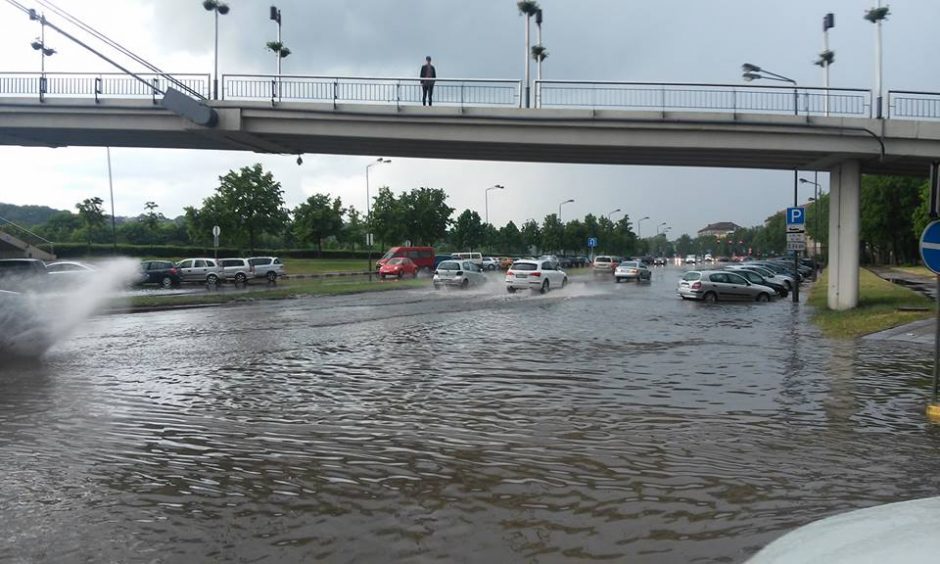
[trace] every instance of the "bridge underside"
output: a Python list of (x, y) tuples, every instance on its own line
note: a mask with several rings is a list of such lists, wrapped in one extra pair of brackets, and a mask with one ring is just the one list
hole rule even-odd
[(368, 155), (465, 160), (739, 168), (827, 171), (844, 160), (858, 161), (862, 173), (925, 176), (930, 162), (940, 155), (940, 123), (776, 115), (683, 113), (487, 108), (403, 108), (363, 105), (333, 107), (313, 104), (215, 103), (221, 120), (215, 128), (198, 127), (151, 103), (108, 100), (101, 103), (55, 100), (45, 102), (0, 100), (0, 144), (44, 147), (97, 146), (253, 151), (262, 153)]

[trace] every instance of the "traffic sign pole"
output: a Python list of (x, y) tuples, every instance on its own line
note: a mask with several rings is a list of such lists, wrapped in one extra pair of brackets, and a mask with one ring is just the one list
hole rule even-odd
[[(929, 420), (940, 423), (940, 405), (938, 401), (940, 394), (940, 220), (934, 219), (923, 231), (920, 241), (920, 254), (924, 265), (936, 275), (936, 300), (935, 312), (936, 320), (935, 329), (934, 352), (933, 381), (931, 399), (927, 407), (927, 415)], [(935, 192), (939, 187), (932, 183), (930, 191)], [(937, 199), (937, 194), (931, 194), (931, 201), (935, 203)]]

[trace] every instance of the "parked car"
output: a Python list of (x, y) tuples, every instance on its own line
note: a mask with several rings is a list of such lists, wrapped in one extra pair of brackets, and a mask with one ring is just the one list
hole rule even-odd
[(543, 294), (554, 288), (564, 288), (567, 284), (567, 275), (563, 270), (557, 269), (551, 260), (520, 260), (513, 263), (506, 274), (506, 285), (508, 293), (514, 293), (519, 289), (529, 289)]
[(738, 265), (729, 265), (728, 269), (735, 271), (746, 270), (752, 271), (757, 273), (766, 279), (774, 283), (782, 285), (788, 292), (792, 290), (794, 282), (791, 276), (784, 274), (780, 274), (769, 268), (760, 266), (756, 263), (747, 263)]
[(696, 264), (697, 262), (697, 257), (694, 255), (692, 255), (691, 254), (686, 256), (684, 260), (685, 264)]
[(775, 293), (773, 289), (762, 285), (752, 284), (742, 276), (732, 271), (720, 271), (708, 270), (698, 271), (694, 270), (686, 273), (679, 281), (677, 291), (681, 299), (691, 299), (700, 300), (711, 303), (717, 301), (769, 301)]
[(447, 255), (435, 255), (434, 260), (433, 269), (436, 270), (439, 264), (444, 261), (447, 260), (452, 260), (451, 256), (449, 254)]
[(612, 274), (621, 260), (617, 257), (606, 255), (598, 255), (593, 262), (593, 275), (603, 275)]
[(753, 270), (745, 269), (735, 269), (729, 268), (729, 270), (744, 277), (751, 283), (766, 286), (772, 288), (780, 298), (786, 298), (789, 293), (788, 288), (783, 284), (764, 277), (759, 273)]
[(434, 288), (439, 289), (446, 286), (466, 289), (470, 286), (484, 284), (487, 280), (480, 267), (470, 260), (448, 260), (440, 263), (434, 273), (433, 280)]
[(411, 259), (404, 257), (396, 257), (389, 260), (379, 268), (379, 277), (383, 279), (387, 277), (392, 277), (401, 278), (406, 275), (416, 279), (419, 268)]
[(656, 266), (666, 266), (667, 264), (667, 259), (664, 257), (655, 257), (653, 260), (653, 265)]
[(482, 267), (484, 271), (496, 271), (499, 267), (499, 263), (497, 259), (493, 257), (483, 257), (482, 262)]
[(635, 281), (639, 282), (651, 280), (651, 272), (645, 263), (641, 261), (625, 261), (618, 264), (614, 273), (615, 280), (618, 284), (623, 281)]
[(220, 271), (220, 275), (223, 280), (230, 280), (234, 281), (236, 285), (246, 284), (248, 280), (255, 277), (256, 269), (247, 258), (224, 258), (218, 260)]
[(177, 265), (183, 282), (193, 282), (214, 285), (218, 283), (220, 279), (221, 271), (215, 259), (209, 258), (189, 258), (180, 261)]
[(141, 261), (141, 271), (142, 275), (141, 280), (138, 284), (158, 284), (164, 288), (169, 288), (178, 286), (182, 283), (182, 278), (179, 270), (173, 262), (164, 260)]
[(401, 246), (397, 247), (392, 247), (380, 258), (376, 261), (375, 266), (376, 271), (379, 271), (382, 265), (389, 260), (393, 258), (409, 258), (417, 265), (420, 270), (431, 271), (435, 268), (435, 252), (433, 247), (409, 246)]
[(278, 257), (264, 256), (248, 257), (249, 263), (255, 268), (255, 277), (264, 277), (270, 282), (274, 282), (280, 277), (286, 274), (283, 263)]
[(45, 265), (41, 260), (28, 258), (12, 258), (10, 259), (0, 259), (0, 289), (13, 292), (19, 292), (46, 289), (48, 272)]

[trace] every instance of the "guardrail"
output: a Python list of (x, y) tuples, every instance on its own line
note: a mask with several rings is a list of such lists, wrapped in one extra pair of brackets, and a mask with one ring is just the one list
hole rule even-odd
[[(15, 229), (20, 237), (28, 237), (41, 242), (38, 243), (22, 240), (22, 242), (30, 246), (35, 247), (41, 250), (46, 250), (41, 247), (48, 246), (48, 253), (54, 257), (55, 253), (54, 248), (54, 244), (51, 240), (46, 239), (29, 229), (1, 216), (0, 218), (0, 232), (11, 228)], [(11, 232), (9, 235), (13, 235)]]
[(537, 107), (569, 107), (599, 109), (627, 108), (640, 110), (663, 111), (751, 112), (759, 113), (872, 117), (872, 96), (870, 90), (803, 87), (762, 86), (721, 84), (585, 81), (535, 80), (535, 98)]
[(940, 119), (940, 93), (893, 90), (888, 92), (887, 114), (889, 118)]
[[(227, 100), (252, 100), (329, 102), (333, 104), (348, 103), (415, 105), (422, 103), (421, 78), (308, 76), (283, 75), (222, 75), (222, 97)], [(491, 79), (455, 79), (439, 78), (434, 80), (433, 99), (435, 105), (468, 106), (495, 106), (514, 107), (519, 105), (521, 82), (517, 80)]]
[(211, 81), (209, 75), (199, 74), (170, 74), (140, 73), (136, 75), (146, 80), (147, 84), (129, 75), (122, 73), (27, 73), (1, 72), (0, 77), (0, 96), (27, 97), (93, 98), (97, 101), (101, 98), (144, 98), (149, 97), (155, 101), (161, 97), (160, 90), (173, 86), (189, 94), (205, 98), (209, 98)]

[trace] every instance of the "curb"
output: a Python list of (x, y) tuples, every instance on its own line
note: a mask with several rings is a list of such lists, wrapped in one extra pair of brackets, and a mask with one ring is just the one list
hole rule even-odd
[(313, 279), (337, 277), (358, 276), (367, 276), (371, 273), (367, 271), (356, 271), (352, 272), (332, 272), (309, 274), (284, 274), (278, 278), (287, 280), (294, 279)]

